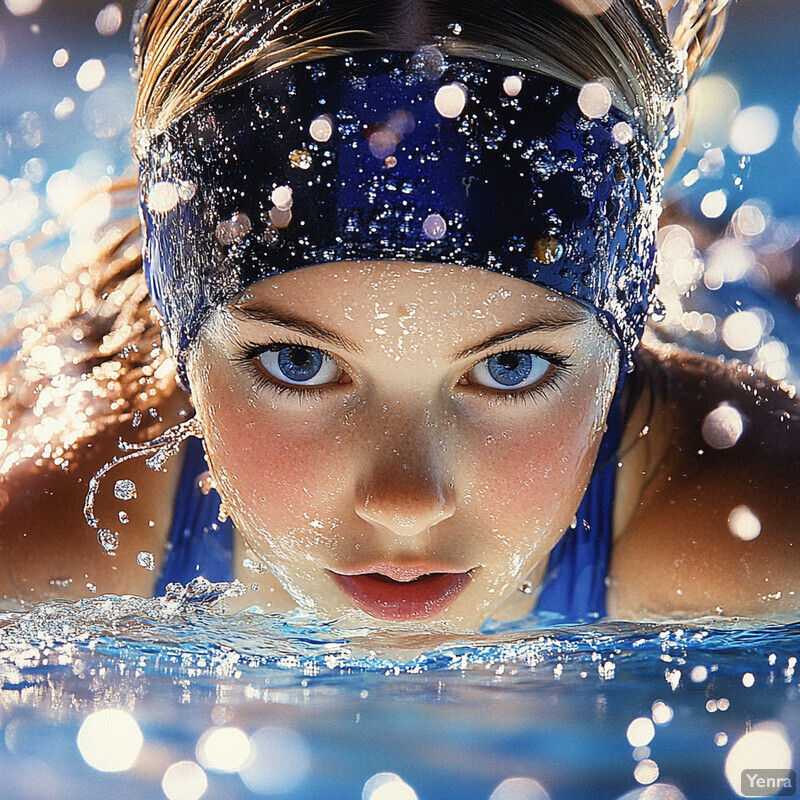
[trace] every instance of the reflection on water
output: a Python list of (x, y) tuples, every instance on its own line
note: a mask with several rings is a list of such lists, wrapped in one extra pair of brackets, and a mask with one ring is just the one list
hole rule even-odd
[(75, 603), (53, 602), (0, 615), (0, 764), (5, 798), (48, 797), (88, 796), (195, 798), (328, 797), (404, 800), (451, 797), (514, 800), (541, 798), (720, 798), (740, 795), (742, 769), (790, 770), (800, 731), (797, 664), (800, 626), (692, 622), (685, 625), (606, 623), (467, 637), (444, 633), (380, 632), (314, 622), (300, 615), (226, 614), (218, 599), (240, 592), (238, 585), (199, 583), (160, 598), (95, 598)]

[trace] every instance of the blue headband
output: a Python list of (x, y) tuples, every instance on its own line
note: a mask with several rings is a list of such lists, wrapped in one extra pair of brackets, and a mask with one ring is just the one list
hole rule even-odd
[(417, 53), (372, 52), (283, 67), (222, 93), (183, 116), (150, 142), (140, 172), (145, 267), (151, 295), (162, 316), (183, 374), (184, 354), (210, 313), (260, 279), (312, 264), (349, 260), (410, 260), (478, 267), (539, 284), (591, 308), (619, 343), (623, 369), (628, 366), (645, 324), (654, 283), (654, 247), (660, 167), (658, 157), (636, 121), (612, 107), (590, 117), (579, 109), (579, 91), (544, 76), (478, 60), (443, 56), (432, 46)]

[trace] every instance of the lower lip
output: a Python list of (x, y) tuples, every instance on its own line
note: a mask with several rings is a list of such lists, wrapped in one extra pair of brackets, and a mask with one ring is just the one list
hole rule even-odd
[(470, 579), (469, 573), (435, 573), (422, 576), (411, 581), (397, 581), (378, 573), (347, 575), (332, 573), (339, 587), (351, 597), (362, 610), (379, 619), (398, 621), (413, 620), (430, 618), (446, 608), (465, 587)]

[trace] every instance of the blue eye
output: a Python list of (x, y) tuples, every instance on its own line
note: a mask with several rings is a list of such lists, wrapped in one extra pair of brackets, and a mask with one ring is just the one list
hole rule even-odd
[(527, 388), (533, 385), (543, 378), (551, 366), (551, 362), (528, 351), (509, 351), (490, 356), (479, 363), (471, 370), (468, 377), (471, 383), (481, 385), (489, 388), (506, 390)]
[(285, 345), (261, 352), (258, 357), (262, 367), (269, 375), (288, 384), (319, 386), (335, 381), (339, 373), (339, 369), (336, 363), (328, 356), (319, 349), (296, 345)]

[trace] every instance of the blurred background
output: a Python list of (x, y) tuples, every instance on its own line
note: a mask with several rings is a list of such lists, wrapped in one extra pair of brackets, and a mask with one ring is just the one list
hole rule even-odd
[[(797, 380), (800, 357), (800, 295), (800, 97), (800, 2), (796, 0), (738, 0), (731, 11), (728, 29), (708, 70), (693, 91), (693, 133), (689, 148), (670, 178), (660, 239), (663, 318), (658, 327), (661, 336), (708, 352), (747, 361), (777, 379)], [(10, 322), (31, 292), (46, 292), (63, 272), (88, 257), (114, 211), (106, 191), (119, 176), (132, 175), (128, 135), (134, 96), (131, 74), (130, 28), (136, 2), (105, 3), (100, 0), (1, 0), (0, 5), (0, 320)], [(61, 243), (61, 253), (33, 252), (40, 233)]]

